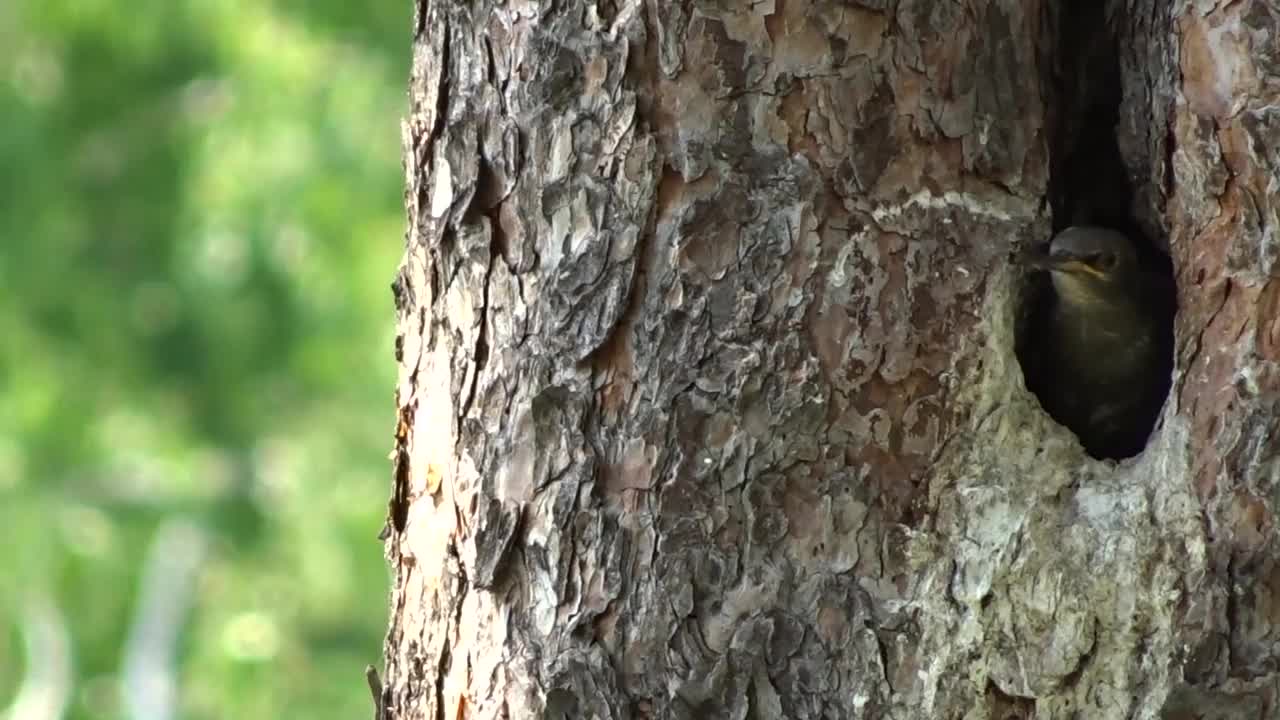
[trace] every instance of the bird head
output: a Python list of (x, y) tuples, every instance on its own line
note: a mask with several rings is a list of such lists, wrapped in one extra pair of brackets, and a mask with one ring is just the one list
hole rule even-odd
[(1050, 272), (1055, 289), (1062, 298), (1070, 303), (1081, 306), (1113, 303), (1134, 292), (1138, 262), (1135, 249), (1127, 237), (1119, 232), (1101, 227), (1073, 226), (1065, 229), (1054, 237), (1047, 250), (1028, 251), (1024, 261), (1030, 266)]

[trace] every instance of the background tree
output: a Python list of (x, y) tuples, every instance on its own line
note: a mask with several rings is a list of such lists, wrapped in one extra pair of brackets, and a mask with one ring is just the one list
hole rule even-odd
[[(405, 148), (409, 234), (398, 283), (399, 424), (387, 551), (395, 577), (384, 696), (391, 717), (702, 718), (1108, 718), (1261, 717), (1276, 708), (1274, 607), (1280, 285), (1277, 275), (1280, 13), (1273, 3), (932, 1), (685, 3), (576, 1), (560, 3), (418, 2)], [(1080, 216), (1124, 227), (1170, 261), (1179, 287), (1173, 389), (1146, 451), (1119, 464), (1090, 458), (1025, 389), (1014, 345), (1031, 284), (1009, 255)]]
[(396, 2), (355, 6), (341, 0), (142, 0), (120, 3), (67, 0), (0, 1), (0, 454), (0, 716), (19, 720), (129, 718), (350, 718), (367, 713), (368, 697), (358, 670), (377, 655), (385, 623), (386, 567), (376, 550), (385, 468), (388, 388), (394, 380), (387, 282), (395, 266), (402, 223), (395, 118), (402, 113), (407, 40), (404, 13)]

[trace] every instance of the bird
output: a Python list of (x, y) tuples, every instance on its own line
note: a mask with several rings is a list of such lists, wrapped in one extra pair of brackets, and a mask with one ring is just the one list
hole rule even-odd
[(1172, 288), (1165, 276), (1142, 261), (1134, 244), (1126, 234), (1108, 228), (1084, 225), (1067, 227), (1053, 237), (1048, 247), (1024, 251), (1023, 264), (1050, 275), (1052, 292), (1031, 316), (1026, 335), (1024, 373), (1028, 385), (1051, 417), (1075, 433), (1090, 456), (1117, 460), (1138, 454), (1146, 444), (1169, 388), (1172, 365)]

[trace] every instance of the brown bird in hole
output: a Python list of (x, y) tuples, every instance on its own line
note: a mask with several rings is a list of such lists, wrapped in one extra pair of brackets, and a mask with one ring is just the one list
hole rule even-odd
[(1047, 248), (1029, 251), (1022, 256), (1025, 264), (1050, 273), (1053, 293), (1029, 320), (1022, 355), (1027, 383), (1051, 417), (1074, 432), (1091, 456), (1118, 459), (1138, 454), (1145, 444), (1169, 389), (1172, 357), (1172, 290), (1169, 278), (1142, 263), (1135, 247), (1123, 233), (1100, 227), (1072, 226), (1057, 234)]

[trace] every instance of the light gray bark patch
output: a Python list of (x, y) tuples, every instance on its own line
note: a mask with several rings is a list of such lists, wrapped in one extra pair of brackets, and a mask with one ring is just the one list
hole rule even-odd
[(461, 398), (458, 414), (459, 423), (465, 420), (473, 403), (489, 352), (488, 324), (489, 280), (494, 260), (491, 226), (487, 217), (480, 217), (478, 221), (462, 226), (459, 232), (448, 235), (456, 241), (444, 249), (444, 264), (455, 269), (445, 290), (463, 294), (475, 303), (470, 314), (471, 325), (459, 327), (461, 337), (470, 338), (467, 349), (454, 355), (454, 370), (451, 374), (454, 395)]
[[(1246, 195), (1247, 203), (1242, 209), (1242, 221), (1248, 230), (1243, 236), (1254, 239), (1252, 243), (1236, 245), (1229, 260), (1234, 268), (1258, 278), (1280, 278), (1280, 202), (1275, 199), (1280, 176), (1280, 106), (1271, 106), (1243, 111), (1239, 118), (1250, 152), (1257, 165), (1255, 171), (1260, 181), (1248, 190)], [(1280, 10), (1270, 19), (1272, 34), (1280, 33)], [(1280, 70), (1280, 51), (1275, 51), (1277, 69)]]
[(688, 30), (690, 6), (685, 3), (672, 3), (661, 0), (647, 0), (645, 3), (658, 51), (657, 58), (660, 72), (667, 78), (675, 78), (682, 69), (684, 50)]

